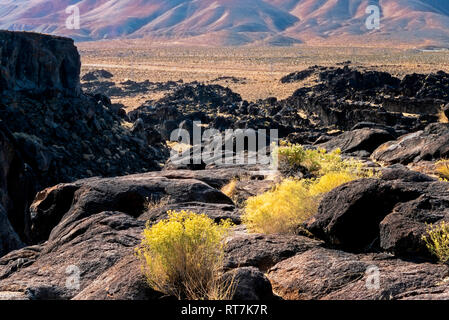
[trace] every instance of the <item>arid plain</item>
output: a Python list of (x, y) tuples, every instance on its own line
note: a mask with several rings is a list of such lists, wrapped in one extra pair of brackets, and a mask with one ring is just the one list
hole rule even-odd
[[(310, 47), (306, 46), (284, 47), (237, 47), (215, 48), (181, 46), (177, 47), (153, 47), (140, 42), (123, 40), (123, 41), (76, 43), (82, 58), (82, 74), (99, 69), (105, 69), (115, 76), (110, 80), (119, 83), (128, 80), (139, 82), (147, 80), (154, 82), (178, 81), (191, 82), (196, 81), (208, 84), (219, 84), (226, 87), (241, 95), (243, 99), (250, 101), (267, 98), (273, 96), (284, 100), (300, 87), (314, 84), (314, 77), (301, 82), (286, 84), (280, 83), (280, 79), (289, 73), (302, 70), (314, 65), (329, 66), (340, 66), (349, 61), (351, 66), (366, 70), (386, 71), (400, 78), (409, 73), (429, 73), (441, 70), (449, 72), (449, 51), (426, 51), (408, 48), (402, 49), (363, 47)], [(159, 91), (153, 94), (129, 96), (112, 99), (115, 103), (121, 103), (130, 109), (137, 107), (147, 100), (161, 98), (166, 92)]]

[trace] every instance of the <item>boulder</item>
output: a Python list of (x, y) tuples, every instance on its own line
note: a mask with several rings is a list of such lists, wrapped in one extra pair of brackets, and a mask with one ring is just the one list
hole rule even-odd
[(439, 123), (433, 123), (425, 128), (424, 130), (405, 135), (401, 137), (397, 140), (388, 142), (382, 145), (374, 151), (371, 157), (374, 160), (387, 165), (396, 163), (407, 164), (414, 162), (436, 160), (448, 157), (449, 155), (449, 124)]
[(35, 300), (71, 299), (84, 290), (109, 269), (126, 256), (132, 255), (135, 247), (139, 244), (144, 225), (145, 224), (123, 213), (115, 212), (101, 212), (72, 222), (55, 232), (50, 240), (39, 246), (23, 248), (0, 258), (0, 292), (20, 292), (25, 294), (28, 299)]
[(382, 129), (363, 128), (361, 129), (357, 129), (352, 131), (348, 131), (334, 138), (327, 142), (321, 144), (317, 144), (316, 147), (322, 148), (331, 151), (338, 149), (345, 153), (350, 153), (358, 151), (366, 151), (370, 153), (374, 151), (378, 147), (388, 141), (396, 139), (391, 133), (387, 131)]
[(407, 256), (412, 258), (423, 257), (429, 258), (429, 253), (421, 236), (426, 235), (427, 224), (438, 223), (442, 221), (449, 221), (449, 190), (448, 183), (436, 181), (431, 178), (424, 182), (420, 174), (416, 174), (415, 179), (407, 176), (403, 179), (394, 179), (399, 174), (392, 171), (390, 176), (386, 175), (387, 180), (379, 179), (364, 179), (348, 183), (328, 193), (322, 200), (319, 207), (318, 214), (306, 223), (306, 228), (315, 235), (334, 247), (353, 252), (362, 252), (380, 250), (388, 251), (400, 256)]
[(444, 282), (449, 272), (448, 266), (425, 263), (414, 263), (401, 260), (385, 254), (354, 254), (323, 248), (314, 248), (279, 263), (269, 270), (268, 275), (273, 287), (274, 292), (284, 299), (293, 300), (390, 300), (399, 299), (414, 295), (421, 290), (447, 290), (447, 286)]
[(230, 269), (240, 267), (255, 267), (264, 272), (277, 263), (289, 258), (297, 254), (308, 250), (312, 248), (320, 246), (322, 242), (301, 236), (287, 235), (268, 235), (258, 234), (236, 233), (227, 239), (226, 244), (225, 267)]
[(244, 301), (267, 301), (275, 299), (270, 282), (265, 275), (256, 268), (252, 267), (243, 267), (228, 272), (223, 275), (225, 281), (234, 285), (235, 291), (231, 300)]
[(14, 230), (9, 221), (6, 212), (0, 204), (0, 257), (11, 251), (19, 249), (23, 247), (24, 245), (20, 238)]
[(149, 202), (155, 202), (165, 199), (169, 199), (168, 204), (194, 202), (200, 202), (233, 205), (233, 201), (219, 191), (200, 181), (192, 179), (167, 178), (155, 175), (151, 173), (112, 178), (94, 178), (82, 180), (69, 184), (63, 184), (41, 191), (37, 196), (35, 201), (30, 207), (32, 221), (31, 234), (32, 239), (37, 242), (53, 238), (53, 233), (65, 228), (69, 224), (75, 221), (103, 211), (118, 211), (126, 213), (136, 218), (142, 215), (146, 210)]
[(139, 260), (134, 255), (130, 254), (119, 261), (113, 266), (107, 270), (74, 297), (73, 300), (152, 300), (160, 298), (163, 295), (151, 289), (147, 283), (144, 276), (141, 271), (141, 265)]

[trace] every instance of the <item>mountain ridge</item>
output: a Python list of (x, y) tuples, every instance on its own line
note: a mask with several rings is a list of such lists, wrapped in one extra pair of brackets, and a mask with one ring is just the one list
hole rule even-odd
[[(302, 43), (371, 43), (406, 43), (420, 45), (449, 45), (449, 3), (433, 0), (249, 0), (242, 1), (234, 0), (121, 0), (63, 0), (56, 2), (49, 0), (0, 0), (0, 29), (41, 32), (71, 37), (78, 41), (85, 41), (109, 39), (145, 39), (170, 43), (204, 43), (212, 45), (247, 45), (251, 44), (292, 45)], [(367, 30), (365, 23), (368, 16), (365, 9), (370, 5), (378, 5), (382, 16), (379, 30)], [(80, 30), (71, 30), (66, 27), (66, 20), (69, 16), (65, 9), (74, 3), (80, 10)]]

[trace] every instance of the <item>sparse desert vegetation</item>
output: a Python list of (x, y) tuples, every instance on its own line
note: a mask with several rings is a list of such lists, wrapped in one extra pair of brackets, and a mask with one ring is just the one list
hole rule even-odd
[[(193, 47), (148, 47), (143, 43), (128, 41), (103, 43), (81, 43), (77, 45), (81, 52), (83, 64), (82, 74), (98, 69), (105, 69), (114, 74), (113, 82), (119, 83), (129, 80), (140, 82), (147, 80), (154, 82), (178, 81), (182, 79), (184, 83), (196, 81), (212, 84), (219, 84), (230, 88), (241, 95), (243, 99), (250, 101), (272, 97), (282, 99), (291, 95), (298, 87), (312, 85), (317, 78), (312, 77), (299, 82), (282, 84), (279, 80), (286, 75), (315, 65), (334, 66), (349, 61), (353, 65), (365, 70), (385, 71), (401, 77), (409, 73), (428, 73), (440, 70), (449, 71), (448, 52), (424, 52), (412, 49), (398, 49), (359, 47), (314, 47), (306, 46), (284, 47), (253, 47), (245, 48), (233, 47), (215, 48)], [(131, 109), (137, 107), (147, 100), (156, 100), (167, 94), (163, 91), (123, 98), (112, 98), (113, 102), (121, 103)]]
[(429, 226), (426, 236), (423, 236), (423, 239), (426, 243), (427, 247), (432, 254), (442, 263), (446, 263), (449, 259), (449, 225), (444, 221), (436, 225)]
[(282, 172), (292, 173), (301, 171), (309, 178), (301, 179), (287, 178), (272, 190), (261, 195), (249, 198), (246, 204), (243, 220), (250, 231), (269, 234), (278, 233), (297, 233), (304, 222), (317, 213), (319, 202), (325, 194), (341, 185), (354, 180), (374, 176), (373, 172), (369, 170), (364, 171), (361, 163), (353, 159), (342, 159), (339, 149), (329, 153), (324, 150), (305, 150), (303, 146), (290, 144), (277, 149), (278, 157)]
[(449, 160), (441, 160), (436, 163), (436, 171), (440, 176), (443, 180), (449, 181)]
[(141, 245), (137, 250), (137, 255), (141, 258), (143, 265), (142, 269), (150, 286), (154, 289), (167, 295), (189, 300), (229, 300), (233, 295), (232, 283), (227, 283), (220, 277), (223, 266), (224, 253), (223, 240), (229, 232), (231, 225), (230, 221), (224, 221), (220, 224), (216, 224), (213, 220), (206, 216), (187, 211), (175, 212), (168, 212), (169, 218), (152, 226), (148, 224), (143, 234), (143, 239)]

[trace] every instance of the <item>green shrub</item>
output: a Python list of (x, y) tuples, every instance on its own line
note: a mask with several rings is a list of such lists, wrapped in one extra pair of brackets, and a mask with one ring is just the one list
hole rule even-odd
[(153, 226), (147, 225), (144, 231), (141, 245), (137, 250), (137, 254), (142, 260), (142, 269), (150, 286), (159, 292), (182, 299), (195, 300), (204, 300), (229, 299), (232, 295), (232, 284), (226, 284), (221, 280), (221, 272), (223, 265), (224, 247), (223, 240), (232, 224), (227, 220), (218, 225), (211, 219), (205, 215), (201, 215), (188, 211), (175, 212), (170, 210), (168, 219), (160, 222)]
[(427, 236), (423, 236), (422, 238), (425, 242), (427, 247), (432, 254), (438, 258), (440, 262), (444, 263), (449, 260), (449, 224), (443, 221), (438, 225), (435, 226), (433, 225), (430, 226), (427, 232)]

